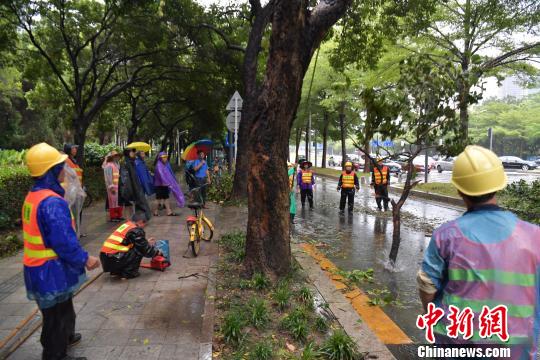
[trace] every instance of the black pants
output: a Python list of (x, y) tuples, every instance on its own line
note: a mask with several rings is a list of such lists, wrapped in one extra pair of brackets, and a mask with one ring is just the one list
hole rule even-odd
[(310, 208), (313, 208), (313, 190), (311, 189), (301, 189), (301, 201), (302, 207), (304, 207), (306, 198), (307, 197), (309, 204)]
[(100, 253), (100, 258), (104, 273), (105, 272), (109, 272), (120, 276), (124, 278), (133, 278), (139, 276), (139, 269), (143, 256), (139, 254), (136, 250), (132, 248), (127, 253), (109, 254), (104, 253)]
[(70, 339), (75, 334), (75, 323), (76, 317), (71, 296), (69, 299), (50, 308), (45, 309), (41, 309), (43, 317), (43, 323), (41, 337), (40, 341), (43, 347), (42, 360), (48, 360), (63, 359), (66, 355), (67, 349)]
[(352, 212), (354, 208), (354, 200), (355, 190), (354, 188), (350, 189), (343, 189), (342, 187), (341, 191), (340, 206), (340, 211), (342, 211), (345, 209), (345, 205), (348, 199), (348, 212)]
[(375, 185), (374, 188), (375, 188), (375, 192), (376, 202), (379, 209), (382, 209), (381, 203), (384, 202), (384, 210), (388, 210), (389, 197), (388, 196), (388, 186), (386, 185)]

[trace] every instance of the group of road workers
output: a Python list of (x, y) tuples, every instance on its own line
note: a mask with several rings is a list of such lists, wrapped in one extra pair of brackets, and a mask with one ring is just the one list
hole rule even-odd
[[(313, 191), (315, 187), (315, 175), (312, 169), (313, 164), (309, 161), (300, 161), (300, 170), (296, 173), (296, 165), (288, 161), (289, 192), (290, 190), (290, 216), (291, 222), (294, 222), (296, 211), (296, 193), (300, 193), (300, 197), (302, 208), (304, 208), (307, 198), (310, 210), (314, 209)], [(360, 182), (352, 163), (347, 160), (344, 165), (344, 169), (340, 175), (337, 187), (337, 191), (341, 191), (339, 208), (340, 214), (344, 214), (345, 208), (348, 202), (348, 212), (352, 213), (354, 209), (354, 200), (355, 194), (360, 188)], [(371, 182), (371, 186), (374, 189), (376, 202), (378, 209), (382, 210), (387, 211), (389, 202), (388, 187), (390, 184), (390, 173), (389, 168), (382, 163), (383, 158), (378, 158), (374, 163)], [(295, 177), (296, 179), (296, 192), (295, 189)]]
[[(102, 265), (103, 271), (123, 279), (139, 277), (139, 269), (143, 257), (153, 258), (164, 255), (153, 238), (147, 239), (144, 229), (149, 219), (148, 212), (135, 206), (136, 210), (131, 218), (116, 229), (105, 240), (101, 249), (99, 258), (89, 255), (80, 244), (76, 218), (81, 215), (80, 207), (72, 208), (66, 198), (67, 193), (73, 190), (73, 184), (68, 182), (69, 173), (73, 172), (82, 185), (83, 172), (75, 159), (76, 147), (70, 146), (63, 149), (68, 153), (62, 153), (46, 143), (40, 143), (30, 148), (26, 155), (26, 163), (30, 174), (34, 180), (34, 184), (24, 200), (22, 211), (22, 224), (24, 247), (23, 263), (25, 283), (28, 299), (35, 300), (43, 316), (43, 326), (40, 340), (43, 347), (42, 359), (48, 360), (71, 359), (85, 360), (84, 357), (72, 357), (67, 354), (67, 348), (81, 341), (81, 335), (75, 332), (75, 313), (72, 299), (74, 294), (87, 279), (85, 269), (90, 271)], [(114, 163), (115, 153), (110, 153), (104, 165), (105, 179), (110, 171), (110, 182), (106, 187), (118, 196), (118, 183), (121, 177), (117, 167)], [(109, 193), (109, 207), (111, 218), (118, 219), (118, 203), (113, 201)], [(169, 170), (165, 167), (163, 177), (167, 178)]]
[[(497, 205), (496, 193), (506, 187), (507, 179), (501, 162), (493, 152), (478, 146), (469, 146), (455, 159), (452, 180), (468, 210), (460, 217), (443, 225), (434, 231), (417, 278), (421, 301), (427, 314), (420, 316), (417, 325), (429, 334), (434, 331), (434, 342), (441, 345), (479, 346), (492, 345), (511, 347), (511, 359), (534, 359), (537, 351), (538, 325), (540, 321), (540, 254), (539, 250), (540, 227), (523, 221)], [(32, 147), (26, 154), (26, 163), (35, 183), (25, 199), (22, 210), (22, 223), (24, 243), (24, 277), (28, 298), (35, 300), (43, 316), (41, 343), (43, 347), (42, 359), (86, 359), (67, 355), (67, 348), (81, 341), (81, 335), (75, 331), (75, 313), (72, 300), (73, 295), (86, 279), (86, 271), (100, 267), (100, 259), (88, 254), (79, 243), (75, 218), (79, 213), (70, 210), (62, 184), (70, 170), (83, 177), (74, 159), (43, 142)], [(115, 230), (103, 243), (100, 256), (104, 271), (123, 278), (137, 277), (141, 258), (163, 255), (153, 244), (155, 239), (147, 239), (144, 229), (148, 219), (144, 212), (136, 212), (133, 217)], [(294, 164), (289, 164), (289, 183), (292, 201), (295, 185), (302, 194), (302, 207), (307, 199), (312, 210), (315, 179), (310, 162), (305, 161), (297, 174)], [(351, 163), (346, 163), (337, 187), (341, 192), (340, 211), (344, 210), (347, 199), (351, 212), (354, 204), (354, 192), (359, 189), (359, 182)], [(380, 209), (382, 202), (387, 209), (388, 169), (379, 163), (372, 178)], [(468, 331), (466, 325), (485, 327), (489, 325), (490, 334), (497, 331), (498, 339), (471, 330), (471, 336), (459, 337), (449, 333), (458, 320), (457, 333)]]

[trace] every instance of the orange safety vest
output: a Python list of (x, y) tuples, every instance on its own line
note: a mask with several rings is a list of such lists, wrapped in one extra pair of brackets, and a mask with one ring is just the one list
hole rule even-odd
[(343, 171), (342, 174), (342, 183), (341, 188), (346, 189), (354, 188), (355, 187), (355, 183), (354, 180), (355, 174), (354, 172), (348, 173), (345, 171)]
[(137, 227), (133, 222), (127, 220), (127, 222), (119, 226), (105, 241), (101, 249), (101, 252), (109, 254), (115, 254), (119, 252), (128, 252), (133, 246), (133, 244), (126, 245), (122, 245), (123, 242), (128, 232), (133, 229)]
[(305, 184), (311, 184), (312, 182), (312, 180), (313, 174), (311, 170), (306, 170), (308, 171), (302, 171), (302, 183)]
[(69, 157), (66, 160), (66, 164), (75, 171), (76, 174), (80, 182), (80, 183), (82, 187), (83, 181), (83, 169), (79, 167), (79, 165), (74, 163)]
[(114, 165), (110, 167), (112, 167), (112, 175), (113, 185), (118, 186), (119, 182), (119, 179), (120, 175), (118, 167), (115, 165)]
[[(58, 258), (58, 255), (53, 250), (46, 247), (37, 221), (37, 211), (40, 203), (48, 197), (54, 197), (63, 198), (51, 190), (44, 189), (37, 191), (28, 193), (25, 199), (22, 210), (24, 248), (23, 265), (30, 267), (35, 267), (43, 265), (49, 260)], [(72, 226), (75, 228), (74, 220), (72, 215)]]
[(376, 185), (383, 185), (387, 184), (388, 167), (387, 166), (383, 166), (381, 171), (376, 167), (374, 168), (375, 182)]

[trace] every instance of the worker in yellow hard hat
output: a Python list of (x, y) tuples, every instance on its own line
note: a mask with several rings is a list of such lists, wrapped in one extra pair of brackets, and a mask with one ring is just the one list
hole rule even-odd
[[(433, 310), (431, 303), (443, 309), (446, 315), (450, 313), (450, 307), (454, 306), (460, 310), (468, 307), (473, 310), (474, 319), (478, 319), (497, 308), (497, 313), (490, 317), (494, 322), (496, 317), (507, 322), (498, 329), (506, 330), (507, 339), (501, 342), (497, 336), (482, 339), (475, 336), (468, 340), (448, 336), (446, 332), (449, 317), (443, 316), (435, 328), (435, 343), (440, 344), (455, 344), (463, 346), (498, 344), (497, 346), (512, 346), (512, 359), (524, 358), (531, 359), (536, 358), (537, 325), (540, 321), (540, 254), (539, 249), (540, 227), (521, 220), (514, 214), (497, 206), (496, 193), (506, 187), (507, 179), (501, 160), (491, 151), (479, 146), (467, 146), (455, 161), (451, 180), (467, 207), (467, 211), (459, 218), (444, 224), (434, 231), (417, 278), (421, 299), (425, 309), (429, 307)], [(474, 328), (475, 335), (478, 329)]]
[(41, 343), (43, 347), (42, 359), (70, 359), (66, 353), (68, 347), (80, 341), (82, 336), (75, 332), (75, 314), (72, 299), (74, 293), (86, 279), (85, 267), (89, 270), (99, 267), (99, 259), (90, 255), (83, 249), (78, 241), (68, 203), (63, 198), (64, 190), (60, 184), (64, 176), (64, 166), (67, 156), (46, 143), (40, 143), (29, 149), (26, 155), (26, 163), (30, 174), (34, 180), (34, 185), (26, 197), (22, 209), (22, 222), (24, 245), (23, 263), (25, 284), (28, 298), (36, 301), (43, 316), (43, 326), (41, 336)]
[(340, 214), (344, 214), (345, 205), (348, 200), (348, 212), (352, 214), (354, 207), (354, 200), (355, 190), (359, 190), (359, 182), (358, 177), (353, 170), (353, 166), (352, 162), (348, 161), (344, 165), (344, 169), (338, 181), (337, 191), (341, 190), (340, 207)]
[(375, 198), (378, 209), (380, 212), (383, 208), (382, 205), (384, 202), (384, 211), (386, 211), (390, 208), (388, 206), (389, 202), (388, 187), (390, 183), (390, 172), (388, 167), (383, 164), (383, 160), (380, 156), (377, 159), (377, 164), (373, 168), (371, 185), (375, 191)]

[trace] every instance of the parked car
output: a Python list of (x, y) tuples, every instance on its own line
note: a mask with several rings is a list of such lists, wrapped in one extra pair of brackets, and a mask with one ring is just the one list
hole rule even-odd
[(515, 156), (503, 156), (499, 157), (502, 162), (505, 169), (520, 169), (526, 171), (531, 169), (535, 169), (539, 166), (536, 163), (531, 161), (527, 161)]
[[(415, 168), (417, 172), (425, 172), (425, 156), (417, 156), (413, 161), (413, 165)], [(396, 162), (400, 164), (402, 166), (402, 170), (404, 171), (408, 171), (408, 157), (403, 155), (401, 155), (397, 157)], [(430, 172), (433, 167), (434, 169), (435, 164), (435, 160), (430, 157), (428, 157), (428, 173)]]
[(385, 160), (383, 163), (383, 165), (387, 166), (389, 169), (390, 173), (392, 173), (399, 174), (402, 170), (402, 166), (398, 163), (394, 161), (390, 160)]
[(436, 162), (435, 166), (438, 172), (441, 173), (444, 171), (452, 171), (453, 169), (454, 162), (455, 158), (450, 156), (446, 156), (448, 157), (442, 157)]

